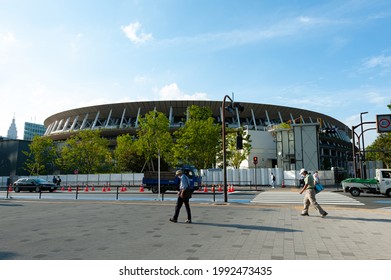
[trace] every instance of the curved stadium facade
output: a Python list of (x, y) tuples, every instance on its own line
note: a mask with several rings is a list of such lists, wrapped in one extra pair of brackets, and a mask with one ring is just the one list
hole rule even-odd
[[(114, 139), (119, 135), (128, 133), (135, 134), (138, 126), (139, 118), (154, 110), (164, 113), (169, 118), (170, 129), (174, 130), (182, 126), (186, 121), (186, 112), (188, 107), (195, 105), (202, 107), (208, 107), (212, 110), (213, 116), (218, 123), (222, 122), (222, 101), (179, 100), (173, 101), (149, 101), (108, 104), (78, 108), (58, 113), (47, 118), (44, 123), (47, 128), (44, 136), (49, 136), (56, 141), (63, 141), (79, 131), (90, 129), (100, 129), (103, 137)], [(347, 161), (351, 152), (350, 129), (343, 123), (329, 116), (312, 111), (289, 107), (265, 104), (249, 103), (240, 103), (243, 107), (243, 111), (225, 112), (225, 122), (228, 127), (236, 128), (243, 127), (249, 131), (253, 140), (252, 145), (260, 154), (263, 150), (262, 141), (253, 141), (262, 136), (256, 132), (262, 132), (272, 137), (270, 131), (275, 126), (282, 123), (289, 123), (293, 125), (313, 125), (318, 127), (317, 132), (330, 132), (328, 133), (317, 133), (319, 163), (327, 161), (333, 166), (346, 168)], [(278, 155), (274, 147), (274, 154), (269, 152), (268, 159), (270, 167), (277, 164)]]

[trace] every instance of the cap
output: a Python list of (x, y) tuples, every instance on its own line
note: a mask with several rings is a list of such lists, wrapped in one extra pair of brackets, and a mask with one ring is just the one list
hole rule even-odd
[(302, 174), (307, 171), (303, 168), (300, 170), (300, 174)]
[(180, 175), (183, 174), (182, 170), (177, 170), (176, 173), (176, 175)]

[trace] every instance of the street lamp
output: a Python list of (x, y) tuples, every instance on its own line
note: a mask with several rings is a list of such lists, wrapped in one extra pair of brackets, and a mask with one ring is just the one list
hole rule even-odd
[[(236, 109), (238, 109), (242, 110), (244, 108), (239, 105), (240, 104), (235, 104), (233, 100), (227, 95), (226, 94), (223, 100), (221, 109), (222, 115), (222, 139), (223, 159), (223, 184), (224, 198), (224, 202), (228, 202), (227, 180), (227, 176), (226, 155), (226, 139), (225, 114), (225, 110), (227, 109), (231, 111), (236, 111)], [(231, 105), (227, 108), (226, 107), (226, 101), (227, 97), (231, 101)]]
[(358, 134), (354, 131), (359, 127), (363, 127), (364, 124), (376, 124), (376, 122), (361, 122), (360, 124), (353, 126), (352, 127), (352, 149), (353, 161), (354, 177), (357, 177), (356, 162), (356, 156), (355, 137), (357, 136), (358, 151), (360, 156), (359, 155), (358, 161), (360, 164), (360, 169), (361, 167), (360, 174), (361, 179), (363, 174), (362, 169), (362, 161), (361, 152), (360, 141), (363, 142), (362, 139), (360, 140), (361, 137), (364, 137), (364, 132), (368, 131), (369, 130), (374, 130), (377, 128), (368, 128), (364, 130), (362, 130), (360, 134)]
[(362, 142), (362, 155), (360, 168), (361, 170), (361, 177), (364, 179), (366, 179), (366, 171), (364, 167), (365, 163), (365, 153), (364, 138), (363, 123), (362, 119), (362, 115), (367, 114), (369, 113), (367, 112), (361, 112), (360, 115), (361, 132)]

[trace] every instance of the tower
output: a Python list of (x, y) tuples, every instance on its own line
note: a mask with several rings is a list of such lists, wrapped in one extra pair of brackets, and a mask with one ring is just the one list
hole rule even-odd
[(17, 130), (15, 122), (15, 116), (14, 116), (11, 124), (8, 130), (7, 137), (7, 138), (12, 139), (17, 139)]

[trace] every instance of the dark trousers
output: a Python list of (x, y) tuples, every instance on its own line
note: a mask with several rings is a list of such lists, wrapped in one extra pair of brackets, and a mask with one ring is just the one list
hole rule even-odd
[(177, 202), (175, 208), (175, 213), (173, 219), (176, 220), (177, 220), (180, 212), (180, 210), (183, 204), (185, 204), (185, 206), (187, 214), (187, 219), (190, 220), (191, 220), (191, 212), (189, 203), (189, 199), (187, 198), (185, 199), (178, 196)]

